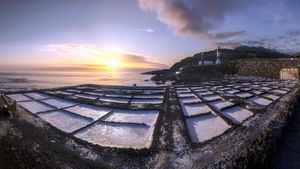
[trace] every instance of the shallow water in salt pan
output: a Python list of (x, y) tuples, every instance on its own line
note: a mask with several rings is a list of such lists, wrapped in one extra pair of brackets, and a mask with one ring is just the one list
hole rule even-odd
[(287, 91), (276, 89), (277, 90), (273, 90), (271, 91), (277, 93), (282, 94), (286, 94), (287, 92)]
[(259, 97), (254, 97), (249, 99), (248, 100), (260, 105), (265, 106), (267, 106), (271, 104), (273, 102), (270, 100)]
[(83, 118), (67, 112), (63, 111), (52, 111), (54, 112), (46, 113), (42, 113), (37, 116), (39, 116), (43, 119), (59, 129), (68, 133), (70, 133), (87, 125), (91, 123), (93, 121), (86, 118)]
[(235, 95), (242, 98), (245, 98), (253, 96), (253, 94), (244, 92), (240, 92), (242, 93), (236, 93)]
[(108, 108), (106, 108), (87, 105), (77, 105), (79, 106), (75, 106), (64, 110), (66, 110), (72, 112), (76, 114), (81, 115), (86, 117), (91, 118), (94, 120), (97, 120), (102, 117), (109, 113), (112, 110)]
[(178, 96), (182, 98), (183, 97), (194, 97), (196, 96), (192, 93), (179, 93)]
[(105, 102), (119, 103), (123, 103), (127, 104), (129, 101), (129, 99), (123, 98), (115, 98), (103, 97), (98, 100)]
[(191, 116), (196, 115), (203, 114), (211, 112), (211, 109), (204, 104), (202, 103), (194, 103), (190, 104), (184, 104), (182, 108), (183, 114), (186, 116)]
[(135, 110), (114, 110), (114, 111), (110, 116), (105, 119), (105, 121), (114, 122), (122, 122), (133, 123), (137, 123), (141, 124), (143, 123), (152, 126), (155, 124), (159, 113), (159, 111)]
[(220, 112), (224, 115), (235, 122), (240, 123), (249, 117), (253, 115), (254, 114), (250, 111), (238, 106), (236, 106), (234, 107)]
[(216, 108), (219, 109), (219, 110), (229, 106), (232, 106), (234, 104), (230, 102), (225, 100), (220, 100), (218, 101), (211, 102), (208, 104), (210, 104)]
[(133, 98), (142, 99), (163, 99), (163, 95), (137, 95), (133, 96)]
[(230, 94), (234, 94), (240, 92), (239, 90), (227, 90), (229, 91), (225, 91)]
[(33, 100), (31, 98), (22, 94), (12, 94), (7, 96), (11, 99), (19, 102), (20, 101), (24, 101)]
[(37, 101), (29, 101), (27, 102), (19, 102), (18, 104), (20, 105), (32, 113), (37, 114), (35, 113), (42, 112), (56, 109), (52, 107)]
[(197, 95), (202, 96), (214, 94), (211, 92), (207, 91), (205, 92), (197, 92)]
[(266, 97), (272, 100), (277, 100), (281, 97), (271, 94), (267, 93), (262, 95), (262, 96)]
[(180, 98), (179, 101), (182, 105), (186, 103), (192, 103), (196, 102), (200, 102), (202, 101), (198, 98), (194, 97), (190, 98)]
[(189, 133), (191, 138), (193, 142), (197, 143), (205, 141), (222, 134), (223, 133), (228, 129), (230, 128), (230, 126), (224, 122), (221, 118), (212, 114), (207, 115), (191, 118), (186, 119), (186, 121)]
[(76, 97), (84, 99), (94, 100), (98, 98), (97, 97), (92, 95), (86, 94), (76, 94), (75, 97)]
[(50, 97), (50, 96), (40, 93), (26, 93), (26, 95), (35, 99), (45, 99)]
[(147, 98), (149, 99), (145, 98), (143, 99), (132, 99), (131, 102), (133, 104), (162, 104), (163, 102), (163, 100), (162, 99), (158, 99), (154, 98), (155, 99)]
[(217, 99), (221, 99), (221, 97), (217, 95), (212, 95), (210, 96), (204, 96), (203, 98), (208, 101), (217, 100)]
[(64, 108), (76, 105), (76, 103), (69, 101), (61, 99), (55, 98), (50, 98), (52, 99), (43, 100), (41, 101), (55, 107), (59, 109), (62, 108)]
[(130, 148), (134, 148), (138, 149), (145, 148), (149, 148), (151, 144), (152, 140), (152, 136), (154, 128), (146, 125), (123, 124), (112, 123), (104, 122), (97, 122), (91, 126), (75, 134), (75, 137), (85, 140), (91, 143), (109, 147)]

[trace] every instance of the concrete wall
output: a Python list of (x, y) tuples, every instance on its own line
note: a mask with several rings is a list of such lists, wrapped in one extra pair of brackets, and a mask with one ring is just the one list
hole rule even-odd
[(232, 62), (231, 64), (234, 64), (237, 70), (237, 75), (248, 76), (253, 76), (271, 78), (280, 79), (281, 76), (280, 72), (284, 69), (293, 69), (297, 68), (297, 60), (295, 59), (240, 59), (242, 60), (237, 60)]

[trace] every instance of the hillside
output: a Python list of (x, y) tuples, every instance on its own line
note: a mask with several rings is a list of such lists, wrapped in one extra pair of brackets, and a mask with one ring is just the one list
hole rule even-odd
[[(258, 58), (278, 58), (293, 57), (290, 55), (284, 54), (271, 49), (267, 49), (262, 47), (255, 47), (241, 46), (234, 49), (220, 49), (221, 55), (221, 59), (222, 63), (227, 63), (233, 60), (239, 59)], [(204, 60), (207, 60), (215, 62), (216, 58), (216, 50), (212, 51), (211, 51), (200, 53), (195, 54), (194, 56), (188, 57), (174, 64), (170, 69), (170, 71), (174, 71), (177, 70), (182, 67), (189, 66), (198, 65), (198, 64), (201, 59), (201, 55), (202, 55)]]

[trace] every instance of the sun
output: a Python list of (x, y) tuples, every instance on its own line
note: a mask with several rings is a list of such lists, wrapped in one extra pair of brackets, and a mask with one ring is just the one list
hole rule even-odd
[(107, 60), (107, 66), (113, 69), (115, 69), (119, 67), (120, 67), (120, 63), (118, 59), (116, 58), (111, 58)]

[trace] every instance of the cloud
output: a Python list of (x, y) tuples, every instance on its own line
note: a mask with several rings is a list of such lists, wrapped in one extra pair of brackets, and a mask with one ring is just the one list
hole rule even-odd
[(46, 52), (53, 52), (61, 54), (72, 54), (79, 53), (83, 51), (91, 51), (93, 50), (93, 46), (85, 44), (46, 44), (48, 45), (43, 45), (38, 48), (39, 51)]
[(235, 37), (239, 35), (244, 35), (245, 31), (238, 31), (226, 32), (214, 33), (211, 31), (218, 27), (225, 19), (226, 15), (230, 12), (235, 11), (241, 9), (246, 6), (245, 1), (235, 0), (226, 0), (225, 4), (223, 0), (191, 0), (187, 1), (179, 0), (138, 0), (140, 8), (146, 11), (150, 11), (155, 13), (158, 20), (167, 25), (174, 30), (174, 34), (178, 36), (186, 37), (190, 37), (198, 39), (206, 40), (225, 39)]
[(290, 31), (292, 30), (286, 32), (286, 34), (290, 37), (296, 37), (300, 36), (300, 31), (294, 30), (296, 31)]
[(286, 36), (281, 36), (283, 35), (279, 36), (278, 37), (279, 40), (286, 39)]
[(233, 49), (237, 47), (243, 45), (238, 41), (226, 41), (224, 42), (216, 42), (215, 45), (221, 47), (222, 48)]
[(80, 56), (82, 58), (88, 58), (85, 60), (97, 60), (98, 63), (103, 63), (102, 65), (97, 64), (97, 67), (102, 67), (104, 70), (108, 66), (104, 63), (113, 58), (118, 60), (122, 63), (123, 68), (138, 68), (143, 69), (143, 68), (147, 69), (152, 68), (167, 68), (168, 66), (164, 64), (158, 63), (144, 56), (131, 54), (122, 53), (100, 49), (93, 45), (85, 44), (50, 44), (42, 46), (37, 49), (42, 52), (48, 52), (55, 53), (61, 55), (66, 55), (74, 57)]
[(269, 39), (263, 39), (265, 38), (258, 40), (232, 40), (228, 41), (218, 42), (215, 44), (223, 48), (226, 48), (233, 49), (239, 46), (246, 46), (259, 47), (263, 47), (273, 49), (278, 47), (275, 40)]
[(244, 30), (240, 31), (232, 32), (224, 32), (215, 34), (214, 37), (217, 39), (225, 39), (229, 38), (242, 36), (246, 34), (246, 31)]
[(288, 6), (286, 0), (270, 0), (266, 2), (265, 12), (266, 22), (276, 26), (279, 26), (286, 25), (289, 21), (292, 15), (292, 12)]
[(138, 31), (140, 31), (148, 33), (154, 33), (155, 31), (153, 29), (149, 28), (147, 29), (138, 29)]
[[(293, 38), (285, 36), (279, 36), (280, 38), (277, 37), (273, 39), (267, 39), (263, 38), (258, 40), (234, 40), (222, 41), (216, 42), (216, 46), (219, 46), (223, 48), (227, 48), (231, 49), (235, 48), (239, 46), (244, 46), (242, 45), (257, 47), (262, 47), (270, 49), (274, 49), (281, 52), (286, 53), (290, 53), (288, 54), (294, 53), (300, 51), (299, 40), (298, 38)], [(290, 34), (300, 36), (297, 32), (289, 32)]]
[(143, 56), (130, 54), (122, 54), (121, 59), (122, 62), (127, 62), (135, 64), (143, 65), (143, 67), (160, 68), (166, 68), (168, 67), (164, 64), (159, 63), (152, 61), (151, 61), (147, 58)]

